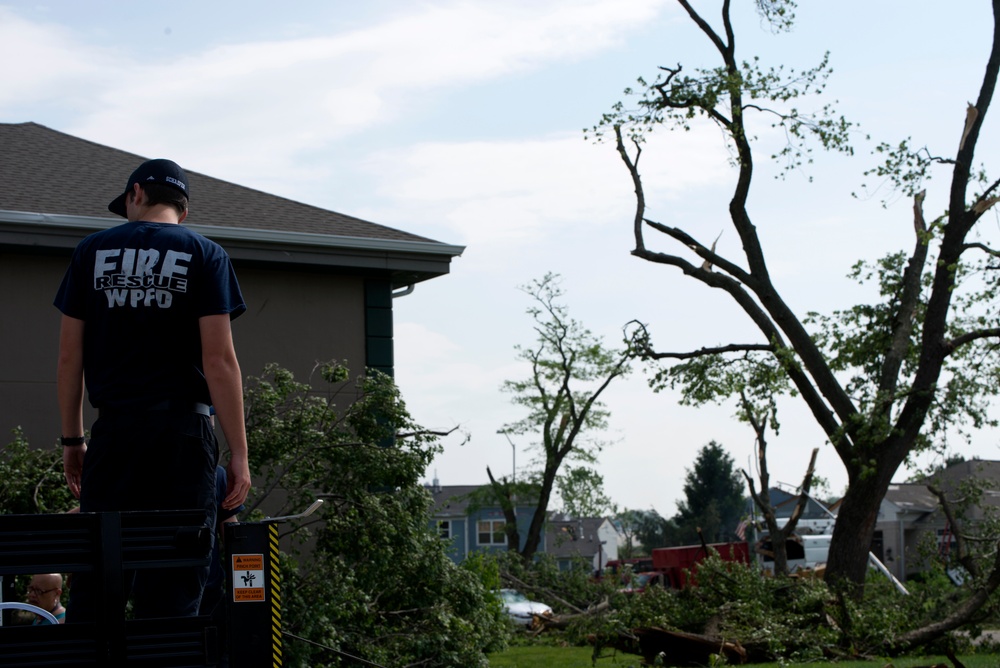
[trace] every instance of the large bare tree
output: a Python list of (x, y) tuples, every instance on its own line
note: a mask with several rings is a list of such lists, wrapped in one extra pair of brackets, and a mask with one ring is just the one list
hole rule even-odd
[[(706, 370), (738, 359), (771, 366), (804, 402), (845, 466), (849, 485), (841, 506), (829, 556), (827, 577), (861, 593), (880, 503), (898, 467), (917, 449), (927, 447), (935, 436), (960, 424), (975, 429), (990, 420), (984, 407), (997, 390), (995, 346), (1000, 339), (1000, 321), (995, 304), (997, 253), (977, 224), (997, 201), (997, 181), (990, 181), (973, 162), (1000, 68), (1000, 0), (992, 0), (993, 18), (992, 48), (976, 99), (963, 114), (940, 122), (952, 124), (957, 145), (950, 157), (941, 157), (927, 148), (913, 148), (911, 140), (878, 146), (881, 164), (870, 172), (892, 183), (913, 201), (913, 229), (909, 249), (857, 268), (858, 278), (870, 277), (878, 283), (879, 299), (824, 318), (808, 318), (795, 314), (774, 284), (748, 203), (754, 176), (753, 115), (764, 114), (787, 133), (788, 145), (779, 156), (796, 169), (808, 161), (808, 141), (817, 140), (826, 149), (851, 154), (852, 124), (834, 114), (829, 104), (810, 116), (798, 108), (807, 93), (821, 92), (830, 69), (826, 59), (813, 69), (797, 72), (783, 66), (766, 69), (756, 60), (738, 59), (730, 0), (722, 1), (720, 29), (715, 27), (686, 0), (678, 0), (696, 27), (713, 45), (721, 62), (688, 74), (681, 66), (663, 67), (657, 81), (640, 83), (633, 107), (620, 102), (595, 129), (598, 135), (612, 138), (633, 182), (636, 196), (633, 256), (678, 270), (688, 277), (729, 295), (761, 332), (758, 341), (720, 343), (689, 352), (658, 350), (645, 327), (638, 330), (635, 343), (647, 358), (673, 361), (667, 375), (703, 400), (714, 391), (706, 386)], [(646, 193), (639, 168), (645, 134), (663, 126), (687, 127), (704, 120), (722, 128), (739, 174), (727, 210), (744, 255), (737, 259), (718, 253), (714, 243), (646, 215)], [(927, 222), (923, 211), (924, 183), (933, 169), (950, 170), (947, 211)], [(795, 4), (787, 0), (756, 0), (761, 16), (777, 29), (791, 29)], [(662, 251), (650, 246), (649, 234), (672, 250)]]

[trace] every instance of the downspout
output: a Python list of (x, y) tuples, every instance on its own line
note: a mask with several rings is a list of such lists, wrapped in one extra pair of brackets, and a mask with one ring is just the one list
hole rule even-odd
[(415, 288), (415, 284), (409, 284), (411, 285), (404, 286), (401, 290), (391, 293), (391, 296), (393, 299), (406, 296), (414, 292)]

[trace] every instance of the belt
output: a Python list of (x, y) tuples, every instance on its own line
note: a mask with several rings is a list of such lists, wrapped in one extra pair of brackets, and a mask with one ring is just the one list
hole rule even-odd
[(189, 402), (173, 400), (165, 400), (149, 406), (100, 408), (99, 413), (99, 417), (120, 416), (118, 415), (152, 412), (196, 413), (205, 416), (211, 416), (211, 407), (207, 404), (199, 402)]

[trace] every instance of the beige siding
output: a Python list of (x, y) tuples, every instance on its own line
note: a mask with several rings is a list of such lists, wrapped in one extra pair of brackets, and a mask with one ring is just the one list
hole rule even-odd
[(0, 443), (9, 443), (11, 429), (21, 425), (29, 442), (35, 445), (53, 445), (59, 436), (60, 424), (55, 393), (55, 375), (60, 313), (51, 305), (69, 258), (5, 252), (0, 256), (0, 303), (3, 313), (0, 329), (0, 430)]
[[(353, 377), (363, 373), (365, 357), (364, 318), (364, 281), (360, 277), (324, 272), (236, 267), (249, 311), (234, 322), (234, 337), (244, 376), (259, 375), (266, 363), (275, 362), (293, 371), (298, 380), (308, 382), (316, 361), (347, 360)], [(0, 252), (0, 289), (2, 293), (3, 319), (0, 328), (0, 443), (8, 443), (10, 430), (21, 425), (30, 443), (37, 446), (51, 446), (59, 436), (60, 425), (55, 392), (55, 377), (59, 313), (51, 304), (68, 262), (68, 257)], [(89, 427), (95, 417), (88, 404), (84, 422)]]
[(297, 380), (307, 382), (316, 363), (334, 359), (347, 361), (352, 377), (363, 373), (365, 362), (364, 313), (364, 283), (362, 278), (337, 274), (238, 267), (237, 272), (248, 308), (247, 312), (233, 323), (234, 339), (244, 376), (259, 375), (265, 365), (274, 362), (293, 371)]

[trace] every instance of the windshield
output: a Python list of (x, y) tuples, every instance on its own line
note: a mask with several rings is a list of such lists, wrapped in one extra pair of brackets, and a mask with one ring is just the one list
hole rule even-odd
[(505, 603), (515, 603), (526, 602), (528, 599), (521, 593), (515, 590), (502, 590), (501, 595)]

